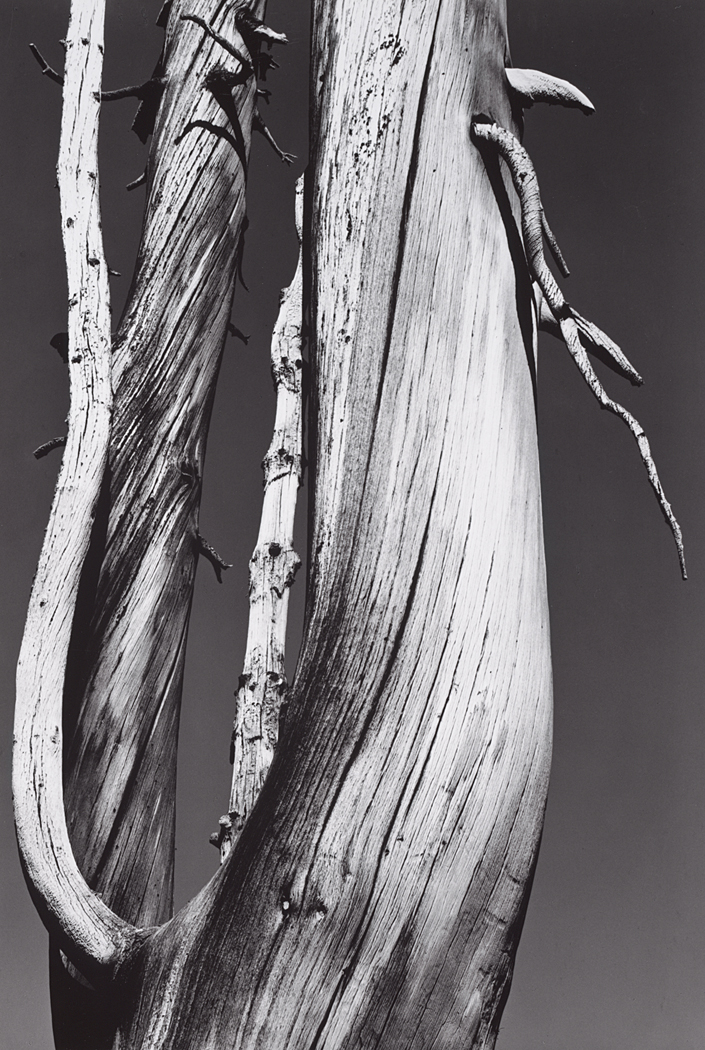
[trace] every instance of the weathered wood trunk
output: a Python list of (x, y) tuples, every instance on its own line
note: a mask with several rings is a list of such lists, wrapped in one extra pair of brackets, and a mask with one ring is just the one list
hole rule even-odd
[[(315, 0), (311, 81), (312, 135), (304, 229), (305, 299), (310, 317), (312, 490), (307, 618), (301, 656), (271, 770), (250, 818), (218, 874), (181, 913), (154, 932), (142, 932), (108, 964), (102, 996), (118, 1046), (132, 1050), (315, 1050), (366, 1047), (455, 1049), (493, 1046), (506, 997), (538, 848), (550, 761), (551, 683), (534, 397), (535, 365), (531, 290), (510, 181), (470, 140), (470, 120), (479, 113), (514, 129), (504, 68), (508, 61), (504, 0)], [(198, 481), (211, 391), (228, 313), (243, 197), (242, 156), (206, 126), (223, 115), (202, 85), (215, 45), (178, 20), (181, 11), (216, 19), (208, 4), (175, 2), (167, 34), (167, 60), (174, 63), (155, 136), (144, 246), (131, 303), (118, 336), (107, 534), (86, 660), (78, 655), (84, 689), (69, 782), (74, 844), (85, 871), (119, 913), (137, 926), (162, 921), (170, 897), (173, 771), (181, 666), (193, 571)], [(207, 166), (194, 168), (190, 135), (213, 143)], [(252, 80), (238, 106), (254, 105)]]
[(548, 778), (551, 711), (549, 649), (534, 409), (530, 291), (519, 237), (498, 168), (489, 171), (469, 137), (470, 117), (482, 112), (512, 127), (504, 73), (507, 46), (503, 3), (460, 1), (406, 5), (343, 2), (315, 4), (312, 85), (314, 121), (307, 218), (312, 339), (314, 474), (308, 614), (304, 643), (278, 751), (256, 809), (222, 871), (194, 902), (146, 944), (132, 977), (140, 996), (124, 1042), (131, 1047), (463, 1047), (492, 1045), (506, 994), (538, 845)]

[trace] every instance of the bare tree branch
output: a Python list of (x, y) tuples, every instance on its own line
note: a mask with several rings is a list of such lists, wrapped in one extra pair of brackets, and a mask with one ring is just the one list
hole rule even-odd
[(636, 440), (650, 482), (675, 540), (683, 579), (687, 578), (681, 529), (674, 515), (661, 484), (647, 438), (641, 425), (629, 411), (608, 396), (593, 369), (580, 338), (580, 327), (570, 307), (546, 263), (542, 245), (545, 229), (538, 180), (529, 155), (512, 133), (495, 123), (475, 120), (472, 125), (473, 134), (477, 140), (492, 143), (506, 162), (521, 203), (522, 213), (522, 228), (527, 257), (533, 278), (540, 287), (547, 304), (560, 328), (565, 343), (583, 377), (600, 404), (625, 422)]
[(586, 95), (569, 82), (537, 70), (508, 67), (506, 73), (511, 92), (515, 94), (524, 108), (528, 108), (537, 102), (544, 102), (553, 105), (578, 108), (588, 115), (594, 114), (594, 106)]
[(36, 459), (40, 459), (45, 457), (51, 452), (60, 447), (64, 447), (66, 444), (66, 436), (58, 436), (44, 443), (34, 450), (33, 454)]

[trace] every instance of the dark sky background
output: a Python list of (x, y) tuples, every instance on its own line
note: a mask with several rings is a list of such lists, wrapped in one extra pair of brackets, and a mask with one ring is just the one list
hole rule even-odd
[[(546, 211), (573, 274), (564, 286), (571, 303), (618, 341), (647, 382), (639, 390), (602, 368), (607, 390), (635, 414), (647, 431), (666, 492), (683, 527), (691, 579), (681, 583), (675, 550), (627, 428), (599, 408), (560, 342), (542, 336), (539, 366), (539, 423), (555, 680), (556, 725), (553, 773), (541, 857), (498, 1050), (696, 1050), (705, 1046), (705, 746), (705, 363), (703, 359), (705, 12), (703, 0), (508, 0), (512, 62), (570, 79), (594, 101), (596, 116), (541, 106), (527, 112), (525, 141), (537, 168)], [(1, 353), (2, 633), (0, 640), (0, 1047), (4, 1050), (51, 1050), (45, 934), (27, 894), (16, 857), (9, 785), (14, 670), (31, 582), (48, 514), (60, 452), (36, 463), (31, 450), (62, 432), (68, 403), (66, 369), (48, 340), (66, 327), (65, 283), (55, 182), (61, 90), (41, 76), (26, 46), (32, 40), (60, 68), (69, 0), (14, 3), (0, 2), (2, 161)], [(267, 353), (280, 290), (294, 272), (296, 248), (292, 219), (293, 184), (306, 159), (308, 2), (270, 0), (268, 21), (291, 38), (268, 85), (275, 94), (263, 113), (281, 146), (301, 157), (293, 169), (284, 168), (262, 138), (255, 141), (250, 172), (249, 228), (244, 270), (251, 292), (237, 291), (233, 320), (252, 337), (247, 347), (232, 339), (226, 350), (210, 438), (201, 531), (234, 566), (219, 587), (207, 562), (199, 569), (185, 688), (179, 775), (177, 905), (183, 904), (213, 874), (218, 858), (207, 839), (227, 805), (232, 694), (242, 662), (247, 617), (247, 562), (255, 540), (261, 496), (260, 460), (269, 442), (274, 408)], [(126, 193), (124, 187), (144, 169), (146, 151), (129, 131), (134, 106), (127, 100), (103, 109), (100, 174), (107, 262), (126, 276), (112, 281), (116, 319), (121, 311), (137, 246), (145, 190)], [(161, 47), (157, 0), (109, 0), (104, 87), (110, 88), (147, 79)], [(300, 631), (303, 577), (293, 591), (294, 626)]]

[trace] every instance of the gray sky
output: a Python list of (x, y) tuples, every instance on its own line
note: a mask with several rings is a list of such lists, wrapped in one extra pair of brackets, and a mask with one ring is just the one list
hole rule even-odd
[[(539, 360), (539, 422), (555, 680), (556, 724), (553, 775), (541, 858), (498, 1050), (702, 1050), (705, 1034), (705, 645), (705, 504), (700, 465), (705, 458), (704, 265), (705, 233), (702, 204), (705, 7), (700, 0), (508, 0), (512, 61), (570, 79), (594, 101), (596, 116), (538, 106), (527, 113), (525, 141), (539, 175), (546, 212), (573, 274), (563, 287), (572, 304), (618, 341), (647, 382), (639, 390), (602, 368), (607, 390), (634, 413), (647, 431), (666, 492), (683, 527), (691, 580), (681, 583), (674, 546), (627, 428), (598, 407), (561, 344), (545, 336)], [(55, 175), (61, 91), (39, 74), (26, 45), (32, 40), (60, 68), (68, 0), (23, 4), (1, 0), (0, 13), (2, 100), (2, 411), (2, 604), (0, 736), (0, 1009), (3, 1050), (50, 1050), (45, 934), (28, 897), (16, 858), (9, 789), (13, 680), (27, 598), (49, 509), (60, 453), (35, 463), (33, 448), (62, 432), (68, 397), (65, 368), (48, 340), (67, 326)], [(293, 183), (306, 155), (307, 3), (269, 0), (269, 21), (292, 41), (270, 79), (273, 102), (262, 110), (280, 145), (302, 159), (289, 171), (262, 140), (255, 141), (250, 176), (250, 220), (244, 269), (250, 293), (238, 292), (233, 319), (251, 338), (248, 348), (233, 340), (227, 348), (211, 431), (201, 531), (234, 566), (220, 588), (206, 563), (199, 570), (185, 689), (179, 781), (177, 903), (182, 904), (210, 877), (218, 859), (207, 839), (227, 805), (229, 732), (245, 634), (247, 561), (255, 539), (261, 489), (259, 462), (269, 442), (274, 404), (269, 381), (268, 342), (280, 289), (291, 277), (297, 252), (291, 217)], [(129, 131), (134, 106), (128, 101), (104, 108), (100, 177), (108, 264), (126, 275), (113, 281), (114, 313), (119, 316), (137, 246), (144, 190), (123, 190), (144, 168), (146, 151)], [(150, 74), (161, 44), (156, 0), (109, 0), (105, 87), (140, 82)], [(301, 620), (302, 577), (293, 592), (294, 619)]]

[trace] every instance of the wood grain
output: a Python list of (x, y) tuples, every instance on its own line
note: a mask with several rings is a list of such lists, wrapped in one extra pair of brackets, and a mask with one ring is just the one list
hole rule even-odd
[(313, 130), (305, 234), (311, 255), (304, 292), (311, 310), (314, 491), (307, 624), (284, 729), (267, 781), (230, 857), (206, 890), (146, 945), (140, 961), (138, 1010), (123, 1026), (127, 1046), (156, 1048), (202, 1048), (421, 1048), (492, 1047), (499, 1024), (536, 858), (548, 780), (551, 733), (551, 680), (534, 401), (532, 297), (512, 187), (470, 141), (470, 121), (479, 112), (513, 128), (504, 68), (507, 60), (505, 6), (496, 0), (427, 0), (416, 3), (322, 0), (314, 5), (312, 86)]

